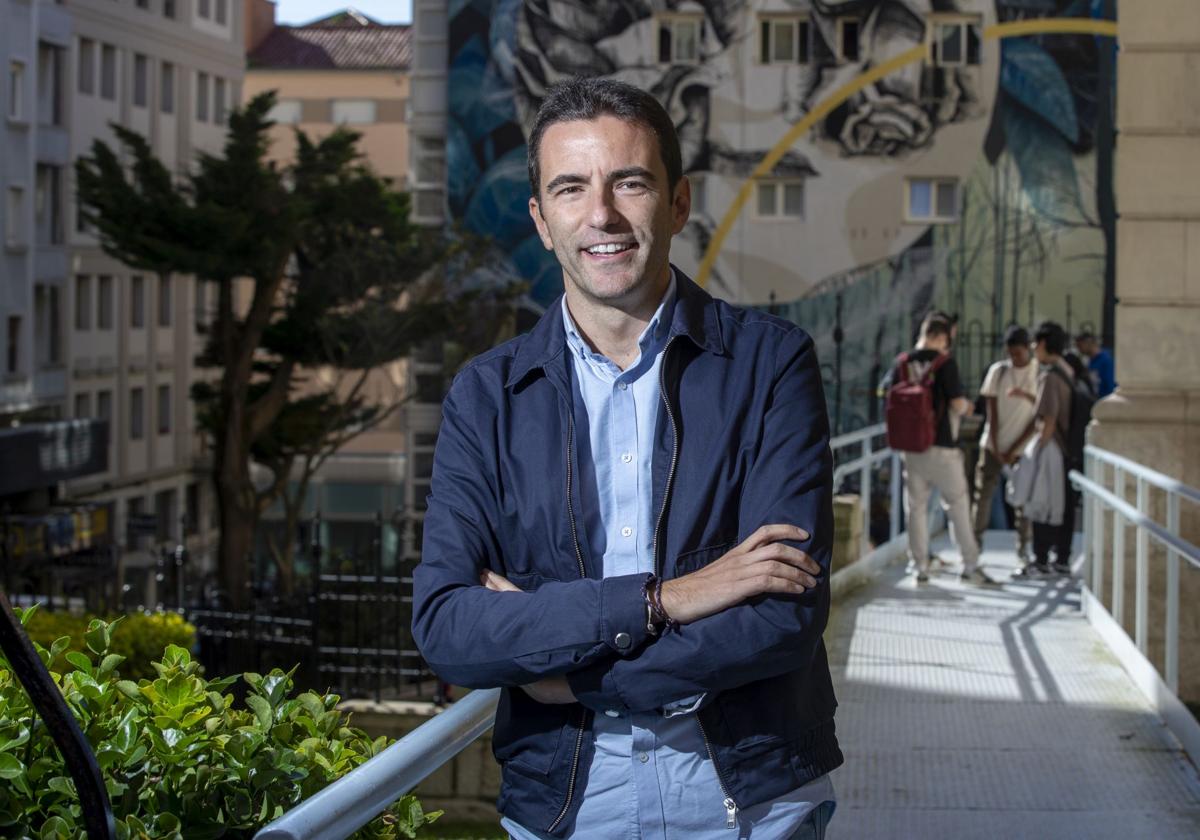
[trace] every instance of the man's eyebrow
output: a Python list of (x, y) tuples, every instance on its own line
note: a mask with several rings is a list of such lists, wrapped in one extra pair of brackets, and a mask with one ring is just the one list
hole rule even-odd
[(638, 178), (652, 182), (656, 180), (654, 173), (642, 167), (633, 166), (616, 170), (608, 175), (608, 180), (611, 182), (629, 178)]
[(567, 173), (559, 175), (554, 178), (547, 184), (545, 188), (548, 193), (558, 187), (567, 184), (586, 184), (589, 180), (583, 175)]

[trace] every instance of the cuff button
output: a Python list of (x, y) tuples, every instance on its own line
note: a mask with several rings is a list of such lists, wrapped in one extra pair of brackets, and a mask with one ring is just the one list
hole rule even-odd
[(625, 632), (620, 632), (615, 635), (614, 644), (619, 650), (626, 650), (631, 646), (632, 640), (630, 635)]

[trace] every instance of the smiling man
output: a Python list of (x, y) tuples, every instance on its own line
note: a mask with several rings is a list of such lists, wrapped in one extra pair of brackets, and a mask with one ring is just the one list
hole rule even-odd
[(457, 376), (445, 403), (424, 530), (423, 558), (414, 575), (414, 636), (428, 663), (444, 680), (470, 687), (503, 687), (492, 743), (504, 775), (498, 805), (506, 829), (515, 838), (821, 838), (835, 806), (828, 773), (843, 762), (834, 732), (834, 698), (822, 635), (828, 615), (832, 504), (828, 422), (817, 359), (809, 336), (792, 323), (714, 299), (669, 263), (670, 244), (689, 219), (690, 193), (672, 120), (652, 95), (616, 81), (577, 79), (552, 88), (537, 115), (529, 140), (530, 210), (543, 242), (563, 267), (564, 294), (529, 333), (478, 357)]

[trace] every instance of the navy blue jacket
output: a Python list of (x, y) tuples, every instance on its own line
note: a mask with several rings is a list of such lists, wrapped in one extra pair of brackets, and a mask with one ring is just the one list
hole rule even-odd
[[(686, 575), (719, 558), (764, 524), (794, 523), (813, 535), (801, 547), (823, 567), (818, 586), (801, 596), (762, 596), (658, 637), (647, 633), (642, 574), (602, 578), (602, 557), (590, 557), (583, 537), (576, 428), (585, 409), (574, 398), (560, 305), (552, 305), (533, 330), (478, 357), (458, 374), (444, 403), (423, 537), (422, 561), (414, 572), (413, 635), (429, 666), (449, 683), (470, 687), (504, 687), (493, 734), (494, 753), (504, 769), (498, 810), (523, 825), (563, 837), (571, 833), (592, 751), (591, 718), (597, 712), (646, 711), (703, 692), (710, 696), (697, 715), (724, 791), (739, 809), (771, 800), (834, 769), (843, 762), (832, 724), (836, 705), (822, 635), (827, 622), (833, 525), (828, 418), (812, 338), (791, 322), (717, 301), (680, 273), (677, 301), (660, 374), (663, 397), (653, 452), (656, 564), (663, 579)], [(580, 702), (561, 705), (538, 704), (517, 686), (564, 674)], [(483, 567), (502, 574), (525, 592), (499, 595), (479, 586)]]

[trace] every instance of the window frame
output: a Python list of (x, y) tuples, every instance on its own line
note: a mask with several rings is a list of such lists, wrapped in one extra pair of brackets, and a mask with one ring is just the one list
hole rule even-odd
[(145, 314), (145, 296), (146, 292), (144, 276), (140, 275), (130, 275), (129, 329), (146, 329)]
[(28, 246), (28, 233), (26, 229), (25, 186), (21, 184), (9, 184), (5, 196), (6, 208), (4, 238), (5, 247), (9, 249), (22, 249)]
[(157, 284), (157, 326), (161, 328), (171, 328), (173, 320), (172, 314), (172, 283), (170, 275), (160, 275)]
[[(330, 103), (330, 120), (333, 125), (375, 125), (378, 120), (378, 105), (375, 99), (355, 98), (333, 98)], [(370, 106), (370, 118), (365, 120), (338, 119), (338, 112), (339, 106), (360, 106), (365, 104)]]
[[(805, 179), (796, 177), (769, 177), (755, 179), (755, 193), (753, 207), (753, 217), (758, 220), (770, 222), (804, 222), (807, 214), (807, 192)], [(801, 190), (801, 214), (789, 214), (785, 212), (786, 200), (786, 190), (787, 186), (799, 186)], [(774, 203), (774, 212), (770, 214), (762, 213), (760, 193), (765, 186), (772, 186), (775, 190)]]
[[(674, 12), (658, 13), (652, 18), (654, 25), (654, 36), (651, 41), (654, 52), (653, 60), (656, 65), (661, 66), (677, 64), (693, 66), (701, 64), (704, 56), (703, 46), (706, 33), (705, 18), (704, 13)], [(679, 29), (682, 25), (693, 25), (697, 28), (695, 33), (696, 53), (694, 58), (685, 60), (678, 57), (680, 36)], [(671, 35), (670, 48), (670, 56), (664, 60), (661, 53), (661, 34), (663, 27), (669, 26)]]
[(111, 331), (114, 327), (114, 318), (115, 300), (114, 295), (115, 285), (113, 275), (97, 275), (96, 292), (96, 317), (95, 322), (97, 331)]
[(156, 431), (159, 436), (170, 435), (172, 426), (171, 395), (171, 384), (161, 384), (156, 387)]
[[(834, 51), (838, 63), (847, 63), (861, 60), (862, 19), (853, 15), (837, 17), (835, 26), (836, 40)], [(857, 27), (857, 37), (855, 41), (854, 55), (850, 56), (846, 54), (844, 27), (851, 23)]]
[[(144, 53), (134, 53), (133, 60), (132, 77), (131, 106), (144, 109), (149, 108), (150, 92), (150, 58)], [(141, 70), (139, 77), (139, 66)]]
[(141, 386), (131, 386), (129, 393), (129, 440), (134, 441), (145, 440), (145, 389)]
[[(812, 33), (810, 16), (804, 14), (763, 12), (759, 14), (758, 63), (763, 66), (807, 66), (811, 61), (811, 45)], [(776, 29), (778, 24), (788, 23), (795, 27), (793, 38), (794, 59), (790, 60), (777, 60), (773, 58), (777, 41)], [(767, 28), (767, 55), (763, 54), (763, 29)]]
[(159, 92), (158, 103), (160, 113), (174, 116), (176, 112), (176, 65), (172, 62), (163, 61), (160, 65)]
[(209, 84), (211, 75), (205, 71), (198, 70), (196, 74), (194, 119), (198, 122), (205, 123), (210, 122)]
[(22, 123), (28, 122), (28, 118), (25, 113), (25, 95), (24, 86), (27, 68), (27, 62), (18, 58), (10, 58), (9, 101), (7, 119), (13, 122)]
[(77, 332), (90, 331), (92, 327), (92, 288), (90, 275), (78, 274), (75, 276), (74, 293), (74, 327)]
[[(915, 224), (952, 224), (959, 221), (962, 206), (961, 185), (958, 178), (951, 176), (910, 176), (905, 178), (904, 206), (903, 210), (905, 222)], [(927, 216), (920, 216), (913, 213), (913, 186), (919, 183), (928, 183), (930, 187), (930, 204), (931, 214)], [(938, 196), (938, 186), (950, 183), (954, 188), (954, 209), (951, 215), (941, 214)]]
[(93, 38), (79, 37), (77, 41), (76, 62), (76, 92), (83, 95), (95, 96), (97, 88), (97, 43)]
[[(101, 43), (98, 94), (101, 99), (112, 102), (117, 101), (119, 96), (119, 66), (120, 57), (118, 49), (114, 44)], [(111, 64), (106, 62), (111, 57)]]
[[(927, 15), (925, 40), (926, 52), (926, 62), (933, 67), (954, 68), (976, 67), (982, 65), (982, 56), (977, 54), (975, 62), (971, 60), (971, 42), (970, 33), (973, 26), (982, 29), (984, 19), (979, 15), (956, 13), (933, 13)], [(958, 26), (960, 37), (961, 61), (945, 61), (940, 54), (941, 40), (940, 36), (941, 27)]]

